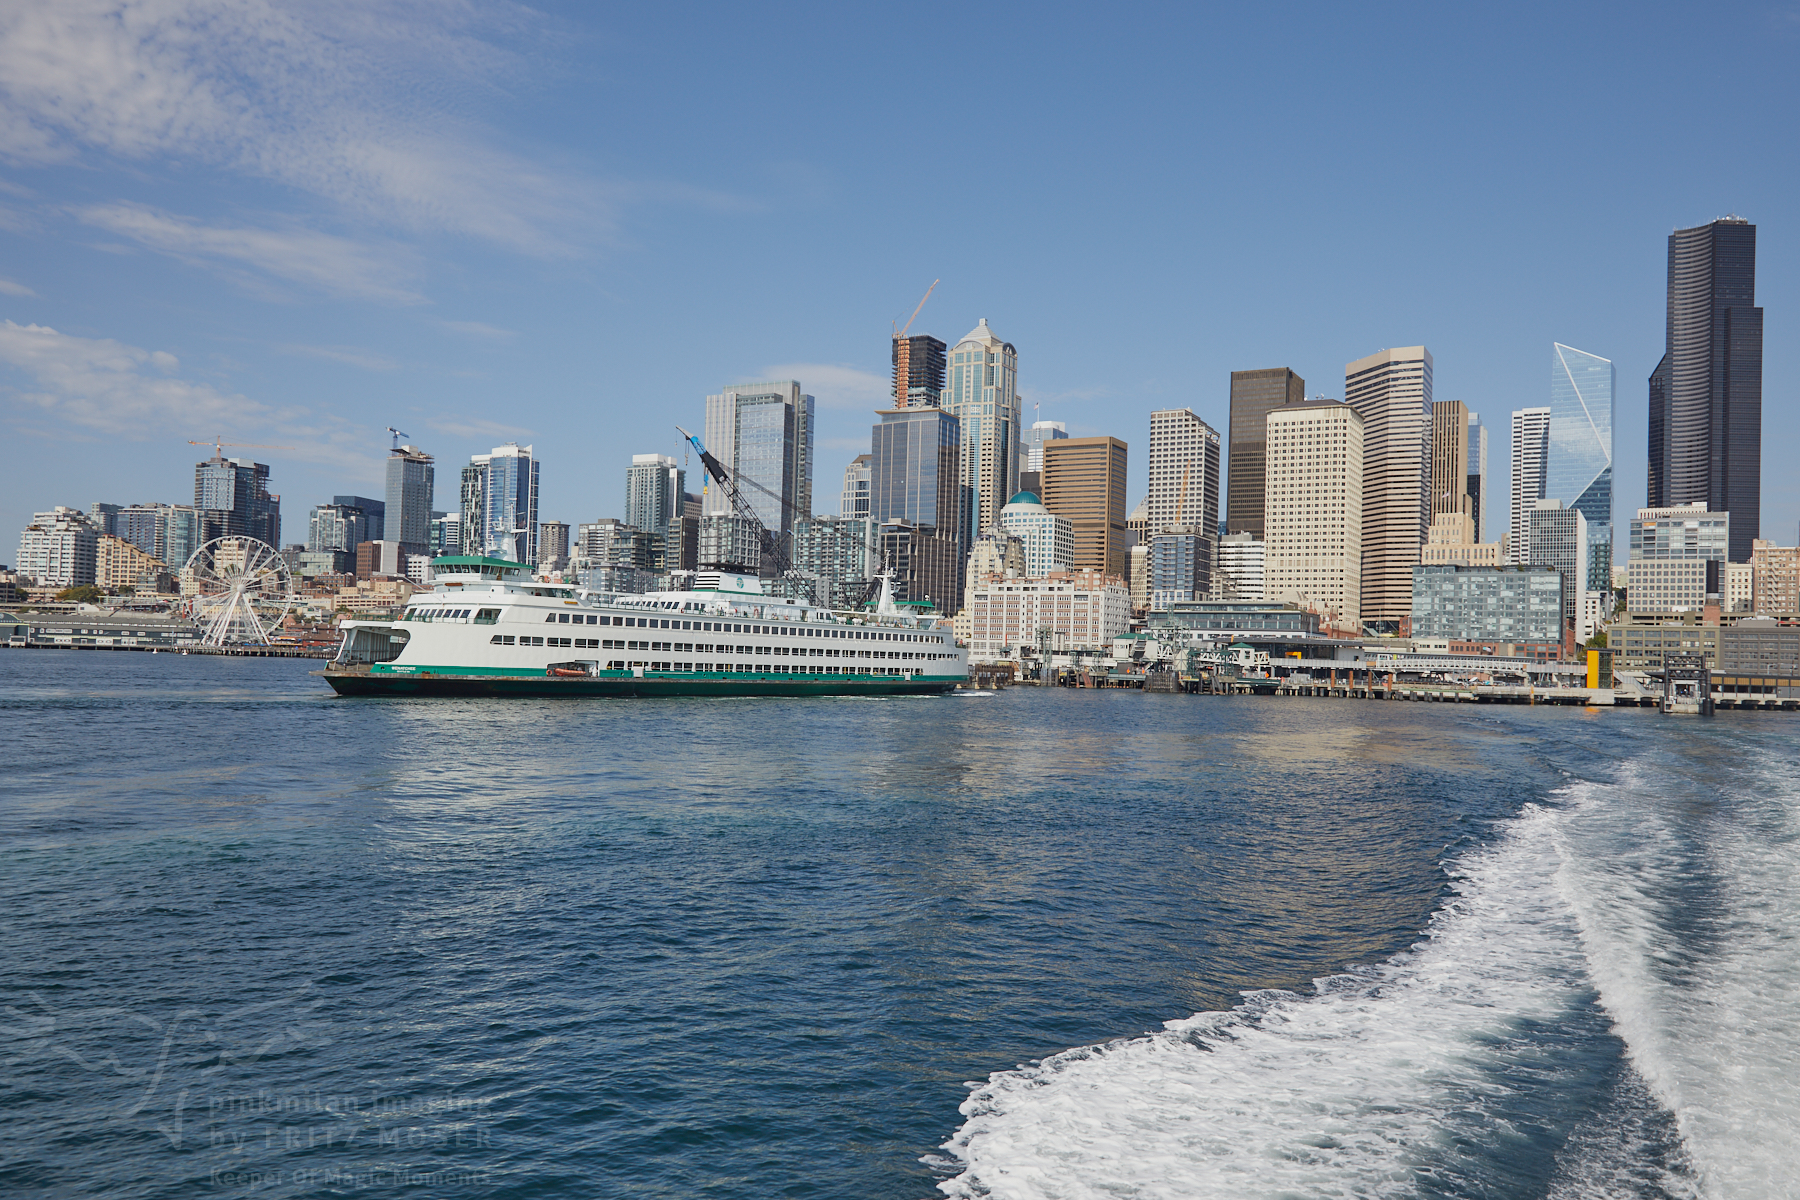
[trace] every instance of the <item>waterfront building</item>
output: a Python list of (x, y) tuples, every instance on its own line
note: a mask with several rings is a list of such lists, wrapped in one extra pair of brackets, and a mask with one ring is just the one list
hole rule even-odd
[(533, 562), (537, 558), (539, 466), (532, 447), (510, 443), (473, 456), (461, 472), (460, 523), (465, 553), (517, 562)]
[[(934, 600), (952, 607), (961, 592), (960, 572), (964, 555), (963, 531), (967, 528), (963, 508), (967, 495), (962, 483), (961, 426), (956, 416), (942, 408), (923, 405), (880, 412), (871, 437), (870, 520), (882, 530), (894, 524), (891, 548), (885, 540), (879, 546), (887, 569), (898, 569), (889, 549), (913, 563), (916, 547), (919, 564), (929, 564), (915, 586), (927, 589)], [(937, 564), (947, 558), (951, 565), (949, 590), (941, 590)], [(904, 598), (921, 599), (924, 591)]]
[(1425, 546), (1421, 549), (1421, 562), (1426, 565), (1444, 565), (1448, 564), (1489, 566), (1502, 565), (1506, 560), (1500, 543), (1481, 543), (1475, 540), (1475, 522), (1471, 513), (1447, 512), (1434, 515)]
[(1676, 613), (1701, 610), (1706, 604), (1709, 580), (1717, 580), (1719, 575), (1717, 560), (1687, 559), (1635, 559), (1627, 564), (1627, 606), (1630, 611), (1653, 613)]
[[(760, 487), (741, 487), (740, 494), (771, 534), (785, 540), (791, 533), (793, 519), (812, 513), (814, 398), (802, 392), (799, 381), (781, 380), (734, 386), (706, 398), (705, 441), (708, 451), (741, 481), (750, 480)], [(730, 500), (720, 488), (709, 488), (704, 495), (703, 516), (732, 516)]]
[(166, 565), (131, 542), (115, 535), (104, 534), (97, 537), (94, 584), (110, 591), (128, 587), (135, 588), (147, 579), (154, 580), (157, 575), (167, 573)]
[(880, 522), (877, 528), (877, 551), (883, 569), (892, 575), (892, 591), (896, 600), (933, 605), (945, 616), (953, 616), (961, 601), (961, 561), (959, 545), (950, 533), (902, 519)]
[(1265, 543), (1252, 532), (1228, 533), (1219, 539), (1217, 559), (1214, 575), (1214, 597), (1220, 601), (1261, 602), (1265, 597)]
[(408, 555), (423, 556), (429, 552), (430, 527), (435, 501), (435, 475), (434, 458), (412, 445), (403, 445), (391, 450), (386, 463), (386, 497), (384, 505), (384, 537), (390, 534), (405, 550)]
[[(1219, 519), (1220, 436), (1213, 428), (1187, 408), (1154, 410), (1150, 416), (1149, 490), (1146, 502), (1147, 532), (1152, 536), (1177, 527), (1210, 540), (1216, 537)], [(1210, 585), (1211, 546), (1204, 548), (1209, 564), (1203, 589)]]
[(1582, 592), (1590, 590), (1586, 583), (1589, 576), (1589, 526), (1581, 509), (1566, 507), (1559, 499), (1543, 499), (1536, 502), (1530, 514), (1530, 542), (1532, 549), (1532, 564), (1554, 567), (1563, 577), (1564, 619), (1572, 625), (1576, 622)]
[(1323, 637), (1320, 613), (1297, 604), (1237, 599), (1233, 600), (1215, 600), (1177, 601), (1154, 618), (1154, 627), (1233, 634), (1271, 634), (1288, 635), (1300, 640)]
[[(1046, 442), (1065, 439), (1069, 436), (1064, 422), (1039, 420), (1033, 423), (1027, 431), (1025, 439), (1025, 457), (1024, 470), (1042, 474), (1043, 447)], [(1032, 490), (1022, 486), (1020, 490)]]
[(1531, 559), (1529, 539), (1530, 515), (1537, 500), (1545, 498), (1545, 467), (1548, 456), (1551, 410), (1548, 406), (1514, 410), (1512, 414), (1510, 536), (1508, 548), (1513, 563), (1529, 563)]
[(1286, 367), (1232, 372), (1230, 378), (1228, 471), (1225, 525), (1226, 533), (1250, 533), (1261, 539), (1265, 534), (1265, 486), (1267, 417), (1270, 411), (1285, 404), (1299, 404), (1306, 400), (1304, 379)]
[(971, 581), (968, 594), (971, 658), (986, 661), (1015, 656), (1026, 647), (1040, 651), (1102, 648), (1130, 629), (1130, 600), (1124, 580), (1098, 571), (1067, 571), (1040, 577), (1010, 577), (994, 575)]
[(1751, 563), (1753, 579), (1753, 594), (1751, 611), (1764, 615), (1800, 613), (1800, 547), (1782, 547), (1769, 540), (1757, 539), (1753, 542)]
[(1094, 570), (1123, 579), (1127, 577), (1129, 541), (1125, 523), (1127, 443), (1110, 436), (1054, 440), (1045, 444), (1041, 499), (1047, 509), (1072, 521), (1075, 569)]
[(1362, 621), (1400, 625), (1411, 609), (1412, 569), (1418, 562), (1429, 524), (1431, 475), (1430, 450), (1433, 360), (1426, 346), (1387, 349), (1345, 365), (1345, 402), (1363, 417), (1363, 478), (1360, 612)]
[(1153, 612), (1165, 611), (1177, 601), (1208, 600), (1211, 588), (1213, 537), (1176, 527), (1154, 534), (1151, 539), (1149, 558), (1149, 609)]
[(840, 502), (839, 516), (868, 519), (871, 511), (871, 454), (862, 454), (855, 457), (846, 467)]
[(1466, 494), (1470, 496), (1475, 544), (1482, 543), (1487, 511), (1488, 445), (1487, 431), (1477, 413), (1469, 412), (1467, 453), (1470, 473), (1466, 486)]
[(893, 370), (891, 394), (896, 408), (920, 406), (938, 406), (941, 402), (946, 376), (946, 343), (930, 334), (894, 337), (891, 354)]
[(1362, 559), (1366, 544), (1363, 504), (1366, 492), (1362, 414), (1351, 405), (1325, 400), (1284, 405), (1270, 410), (1266, 434), (1264, 584), (1264, 600), (1298, 603), (1321, 613), (1335, 623), (1355, 625), (1364, 619), (1360, 586), (1367, 575)]
[(541, 522), (538, 529), (536, 568), (548, 572), (562, 570), (570, 561), (570, 525), (560, 522)]
[(365, 512), (357, 507), (341, 504), (315, 505), (309, 515), (306, 549), (313, 552), (328, 552), (333, 551), (354, 554), (357, 546), (366, 541), (379, 540), (371, 536), (370, 523)]
[(1724, 569), (1724, 591), (1722, 599), (1722, 610), (1729, 613), (1755, 613), (1755, 568), (1753, 563), (1726, 563)]
[(1734, 215), (1668, 235), (1665, 353), (1649, 380), (1648, 508), (1696, 505), (1732, 516), (1728, 561), (1747, 562), (1760, 532), (1760, 498), (1763, 310), (1755, 302), (1756, 226)]
[(1068, 518), (1051, 512), (1034, 494), (1022, 491), (1014, 495), (1001, 511), (998, 528), (1006, 533), (1017, 537), (1024, 547), (1025, 573), (1035, 577), (1047, 576), (1055, 571), (1073, 569), (1075, 553), (1073, 525)]
[(354, 495), (336, 495), (331, 499), (334, 505), (354, 507), (362, 511), (366, 519), (368, 527), (368, 540), (386, 540), (386, 504), (384, 500)]
[(280, 496), (268, 492), (269, 469), (267, 465), (239, 459), (226, 459), (216, 452), (213, 458), (196, 464), (194, 508), (210, 512), (210, 524), (202, 531), (208, 539), (223, 536), (245, 536), (259, 539), (275, 549), (281, 545)]
[(847, 608), (860, 600), (877, 568), (876, 529), (866, 517), (842, 515), (809, 517), (795, 522), (793, 564), (798, 572), (817, 581), (812, 602), (823, 607)]
[(624, 523), (660, 536), (666, 533), (669, 523), (682, 515), (685, 492), (685, 474), (673, 457), (653, 453), (634, 455), (627, 471)]
[(1613, 447), (1615, 368), (1609, 360), (1553, 342), (1550, 416), (1541, 496), (1560, 500), (1565, 508), (1579, 510), (1586, 520), (1590, 557), (1577, 590), (1607, 590), (1613, 553)]
[(1562, 575), (1554, 567), (1509, 565), (1486, 567), (1451, 565), (1415, 566), (1411, 635), (1416, 638), (1441, 638), (1456, 642), (1539, 647), (1538, 656), (1548, 647), (1562, 647), (1565, 637)]
[(975, 535), (995, 526), (1000, 510), (1019, 489), (1024, 434), (1021, 405), (1017, 392), (1017, 354), (1013, 345), (999, 340), (984, 319), (950, 351), (947, 384), (941, 405), (958, 419), (961, 437), (960, 479), (966, 491), (964, 525), (957, 534), (959, 545), (967, 547)]
[(1608, 647), (1614, 651), (1615, 670), (1644, 671), (1661, 671), (1666, 653), (1700, 654), (1711, 664), (1716, 660), (1721, 622), (1708, 623), (1703, 612), (1697, 608), (1683, 613), (1656, 612), (1652, 613), (1630, 612), (1608, 624)]
[(19, 573), (35, 580), (40, 587), (64, 588), (94, 584), (99, 532), (89, 517), (77, 508), (56, 505), (51, 511), (37, 513), (22, 533), (16, 566)]
[[(1631, 610), (1645, 612), (1678, 612), (1703, 608), (1709, 589), (1709, 563), (1724, 563), (1730, 544), (1730, 514), (1707, 511), (1702, 504), (1640, 509), (1630, 524), (1629, 559), (1626, 569), (1627, 605)], [(1723, 576), (1718, 567), (1711, 567), (1715, 593), (1723, 584)]]

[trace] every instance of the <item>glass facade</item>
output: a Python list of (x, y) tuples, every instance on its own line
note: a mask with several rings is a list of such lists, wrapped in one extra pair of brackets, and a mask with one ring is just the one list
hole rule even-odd
[(1473, 567), (1454, 565), (1413, 567), (1413, 603), (1410, 632), (1414, 638), (1441, 638), (1459, 641), (1507, 643), (1538, 642), (1561, 643), (1564, 634), (1562, 574), (1550, 566)]
[(1612, 361), (1557, 343), (1553, 345), (1550, 415), (1542, 494), (1584, 514), (1590, 549), (1585, 590), (1601, 591), (1610, 588), (1613, 535), (1613, 442), (1616, 373)]
[(940, 530), (953, 537), (961, 527), (961, 487), (959, 453), (961, 434), (959, 418), (942, 409), (923, 407), (883, 412), (872, 432), (870, 518), (879, 523), (903, 520)]
[[(522, 563), (534, 563), (537, 557), (539, 464), (533, 456), (533, 447), (510, 445), (496, 448), (490, 455), (476, 457), (475, 462), (486, 459), (479, 488), (479, 501), (481, 508), (481, 554)], [(465, 534), (471, 524), (465, 517)]]
[(269, 469), (266, 464), (216, 458), (196, 465), (195, 508), (216, 512), (220, 536), (246, 536), (258, 539), (273, 547), (279, 548), (281, 526), (279, 498), (268, 491)]
[(1210, 590), (1212, 540), (1209, 536), (1191, 533), (1161, 533), (1153, 536), (1150, 546), (1150, 609), (1157, 612), (1167, 611), (1178, 601), (1204, 600)]
[[(1581, 594), (1585, 590), (1602, 591), (1586, 582), (1590, 576), (1590, 528), (1581, 510), (1563, 506), (1559, 500), (1540, 501), (1530, 514), (1532, 565), (1553, 566), (1563, 578), (1564, 610), (1565, 621), (1574, 622)], [(1610, 589), (1610, 577), (1605, 587)]]

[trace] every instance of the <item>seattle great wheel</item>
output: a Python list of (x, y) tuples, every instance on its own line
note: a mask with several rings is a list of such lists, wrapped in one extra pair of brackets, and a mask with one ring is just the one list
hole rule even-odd
[(289, 568), (274, 548), (259, 539), (239, 536), (218, 538), (204, 544), (189, 558), (183, 573), (195, 591), (186, 602), (187, 613), (200, 629), (203, 642), (213, 646), (270, 644), (270, 637), (298, 602)]

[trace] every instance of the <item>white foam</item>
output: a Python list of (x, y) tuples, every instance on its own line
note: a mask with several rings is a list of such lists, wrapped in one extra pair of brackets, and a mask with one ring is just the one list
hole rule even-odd
[(1800, 1197), (1800, 823), (1796, 819), (1797, 782), (1792, 761), (1770, 757), (1746, 781), (1718, 779), (1719, 793), (1698, 798), (1691, 782), (1629, 772), (1617, 787), (1599, 788), (1556, 831), (1564, 851), (1557, 881), (1575, 910), (1591, 976), (1636, 1069), (1673, 1117), (1705, 1197)]
[(1411, 1194), (1422, 1153), (1442, 1145), (1457, 1114), (1496, 1090), (1508, 1038), (1523, 1022), (1555, 1019), (1589, 995), (1571, 912), (1554, 885), (1556, 813), (1533, 807), (1490, 849), (1472, 854), (1458, 867), (1457, 897), (1438, 914), (1418, 947), (1377, 970), (1321, 981), (1314, 997), (1263, 993), (1231, 1013), (1211, 1013), (1169, 1023), (1163, 1033), (1058, 1055), (1037, 1065), (995, 1074), (962, 1105), (966, 1122), (946, 1146), (964, 1169), (938, 1186), (950, 1196), (1072, 1200), (1081, 1197), (1324, 1197)]

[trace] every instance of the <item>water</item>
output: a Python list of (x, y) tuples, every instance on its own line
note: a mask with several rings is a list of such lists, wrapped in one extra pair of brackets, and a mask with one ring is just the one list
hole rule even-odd
[(336, 701), (294, 661), (21, 651), (0, 655), (7, 760), (0, 805), (0, 1194), (30, 1196), (342, 1195), (728, 1197), (1770, 1197), (1800, 1195), (1799, 765), (1791, 717), (1735, 713), (1705, 721), (1616, 712), (1014, 690), (975, 698), (689, 702)]

